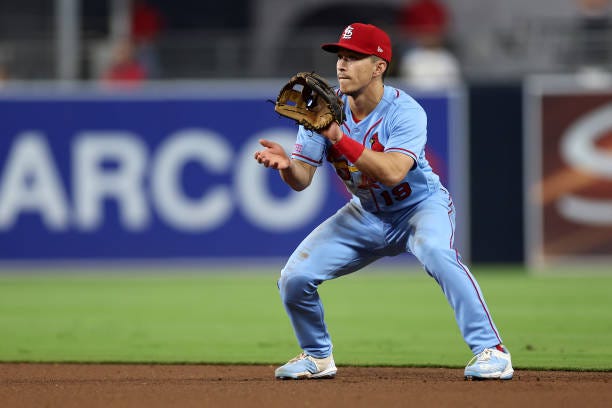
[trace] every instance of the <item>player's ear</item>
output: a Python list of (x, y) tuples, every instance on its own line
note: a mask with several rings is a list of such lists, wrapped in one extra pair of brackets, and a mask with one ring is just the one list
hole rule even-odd
[(375, 60), (375, 65), (374, 76), (378, 77), (381, 76), (381, 78), (386, 71), (388, 64), (386, 61), (380, 58), (374, 56)]

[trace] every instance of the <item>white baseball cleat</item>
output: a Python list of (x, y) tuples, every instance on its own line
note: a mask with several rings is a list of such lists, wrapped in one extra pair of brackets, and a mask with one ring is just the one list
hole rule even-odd
[(318, 379), (333, 378), (337, 371), (332, 355), (319, 359), (302, 352), (301, 354), (292, 359), (284, 365), (276, 369), (275, 376), (278, 379)]
[(507, 349), (502, 346), (505, 351), (501, 351), (496, 348), (488, 348), (473, 357), (468, 363), (465, 369), (464, 374), (466, 380), (480, 380), (493, 379), (508, 380), (512, 379), (514, 371), (511, 362), (511, 356)]

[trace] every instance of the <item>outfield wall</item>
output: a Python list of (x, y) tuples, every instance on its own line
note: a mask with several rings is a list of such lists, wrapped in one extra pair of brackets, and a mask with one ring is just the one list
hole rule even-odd
[[(57, 262), (132, 262), (183, 261), (201, 263), (217, 260), (248, 261), (287, 256), (306, 234), (348, 200), (348, 195), (329, 165), (325, 166), (309, 189), (299, 193), (291, 191), (281, 182), (276, 172), (259, 166), (252, 158), (260, 138), (276, 139), (291, 151), (295, 138), (295, 125), (274, 113), (269, 99), (275, 97), (280, 80), (240, 82), (232, 81), (168, 83), (131, 91), (106, 89), (85, 85), (64, 86), (41, 84), (4, 89), (0, 95), (0, 263), (48, 266)], [(451, 91), (431, 94), (413, 94), (429, 114), (429, 159), (453, 194), (462, 220), (456, 240), (468, 256), (468, 214), (463, 92)]]

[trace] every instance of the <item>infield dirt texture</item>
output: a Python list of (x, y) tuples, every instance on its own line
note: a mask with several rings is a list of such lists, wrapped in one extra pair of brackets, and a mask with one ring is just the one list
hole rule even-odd
[(273, 378), (274, 366), (203, 365), (39, 364), (0, 364), (0, 399), (2, 407), (150, 407), (336, 407), (585, 407), (612, 407), (612, 372), (516, 371), (513, 381), (463, 381), (462, 369), (375, 367), (339, 367), (339, 375), (333, 380), (280, 381)]

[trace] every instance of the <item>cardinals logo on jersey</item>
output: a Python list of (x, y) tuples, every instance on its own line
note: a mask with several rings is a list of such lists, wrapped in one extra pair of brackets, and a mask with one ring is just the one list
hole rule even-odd
[[(361, 174), (361, 181), (358, 187), (361, 188), (380, 188), (380, 186), (375, 179), (371, 178), (364, 174)], [(369, 140), (370, 146), (370, 150), (378, 152), (384, 152), (384, 146), (380, 143), (378, 133), (375, 133)]]
[(384, 152), (385, 147), (381, 144), (379, 140), (378, 133), (375, 133), (370, 139), (371, 150), (378, 152)]

